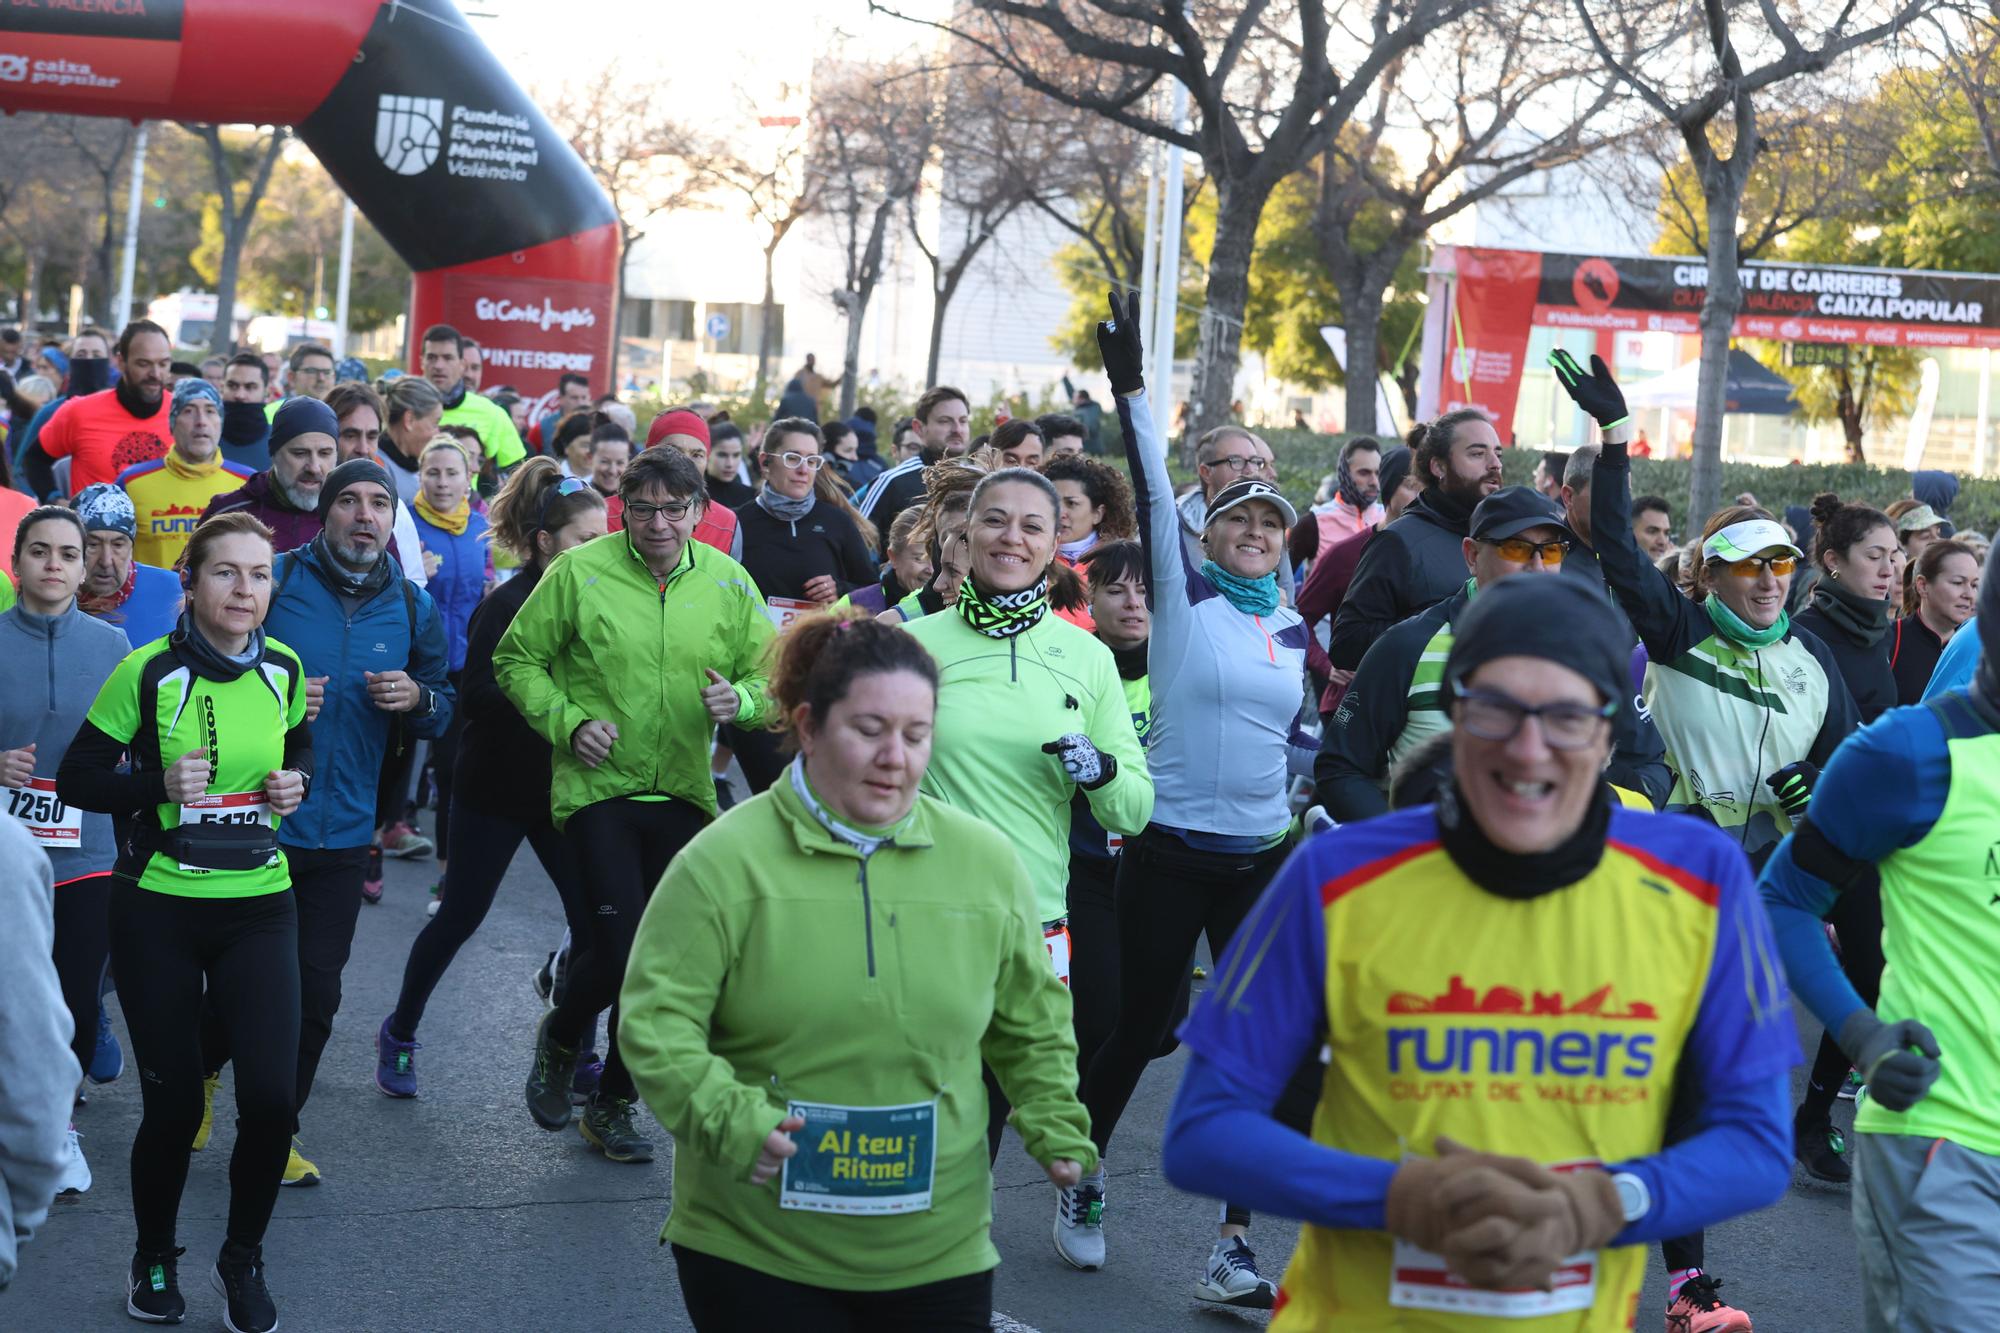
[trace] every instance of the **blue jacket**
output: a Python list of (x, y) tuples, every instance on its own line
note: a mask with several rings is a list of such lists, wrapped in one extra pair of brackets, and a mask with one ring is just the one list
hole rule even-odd
[(124, 602), (113, 608), (88, 613), (124, 632), (130, 647), (135, 649), (172, 632), (178, 621), (183, 594), (179, 576), (173, 571), (135, 562), (132, 588)]
[(413, 506), (412, 515), (424, 553), (439, 557), (437, 568), (429, 573), (426, 589), (443, 619), (449, 669), (458, 673), (465, 665), (470, 619), (484, 595), (490, 560), (490, 534), (486, 516), (473, 511), (463, 534), (453, 534), (428, 522)]
[[(363, 847), (371, 842), (376, 822), (378, 784), (395, 717), (405, 718), (410, 734), (433, 739), (445, 734), (456, 702), (446, 675), (445, 629), (430, 595), (406, 581), (390, 556), (394, 578), (350, 615), (310, 546), (280, 555), (275, 570), (279, 583), (265, 622), (266, 632), (296, 651), (310, 677), (327, 677), (323, 707), (311, 724), (315, 764), (309, 795), (298, 811), (283, 821), (281, 843), (314, 850)], [(373, 707), (363, 672), (405, 670), (429, 691), (431, 707), (393, 715)]]

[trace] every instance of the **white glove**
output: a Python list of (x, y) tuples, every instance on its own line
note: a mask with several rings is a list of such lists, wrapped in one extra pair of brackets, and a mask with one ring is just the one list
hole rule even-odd
[(1069, 733), (1042, 746), (1043, 752), (1055, 755), (1072, 781), (1085, 790), (1094, 790), (1109, 781), (1116, 773), (1116, 758), (1101, 752), (1087, 736), (1081, 733)]

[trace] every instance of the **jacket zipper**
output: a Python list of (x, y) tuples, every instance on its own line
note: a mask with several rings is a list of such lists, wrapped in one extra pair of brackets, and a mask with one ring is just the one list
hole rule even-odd
[(860, 862), (858, 881), (861, 887), (864, 912), (864, 929), (866, 946), (867, 974), (872, 981), (876, 976), (876, 966), (873, 942), (872, 917), (872, 904), (867, 873), (867, 858), (863, 857)]
[(1263, 625), (1260, 615), (1253, 614), (1253, 621), (1265, 638), (1268, 659), (1275, 664), (1275, 653), (1273, 641), (1268, 631)]
[(1010, 652), (1010, 683), (1018, 683), (1018, 650), (1017, 643), (1019, 635), (1009, 637), (1008, 641)]

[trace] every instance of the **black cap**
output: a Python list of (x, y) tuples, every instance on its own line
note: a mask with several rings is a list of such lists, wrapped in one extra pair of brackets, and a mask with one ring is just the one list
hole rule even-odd
[(1452, 626), (1453, 641), (1444, 670), (1447, 684), (1458, 684), (1484, 663), (1501, 657), (1522, 656), (1544, 659), (1572, 669), (1595, 685), (1606, 702), (1622, 702), (1631, 695), (1630, 666), (1633, 644), (1621, 618), (1606, 595), (1586, 580), (1555, 577), (1510, 577), (1482, 588)]
[(1468, 534), (1475, 540), (1497, 541), (1516, 536), (1529, 529), (1540, 526), (1553, 526), (1572, 536), (1565, 513), (1561, 506), (1529, 486), (1515, 485), (1497, 490), (1480, 501), (1471, 514)]
[(1406, 445), (1396, 445), (1384, 450), (1381, 454), (1378, 474), (1379, 482), (1379, 500), (1386, 505), (1408, 475), (1413, 465), (1413, 453)]
[(317, 517), (324, 523), (337, 497), (343, 490), (356, 484), (373, 483), (382, 487), (393, 503), (397, 498), (398, 492), (386, 469), (379, 463), (369, 458), (357, 457), (342, 463), (331, 471), (321, 489), (317, 506)]

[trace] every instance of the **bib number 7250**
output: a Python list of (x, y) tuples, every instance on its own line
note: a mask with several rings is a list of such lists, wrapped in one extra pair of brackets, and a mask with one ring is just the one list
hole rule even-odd
[(81, 812), (68, 806), (56, 795), (54, 779), (49, 778), (31, 778), (26, 786), (0, 789), (5, 794), (7, 814), (21, 823), (38, 844), (46, 848), (78, 848), (81, 844)]

